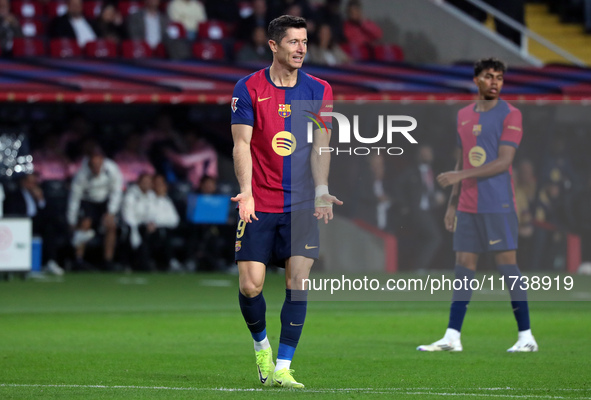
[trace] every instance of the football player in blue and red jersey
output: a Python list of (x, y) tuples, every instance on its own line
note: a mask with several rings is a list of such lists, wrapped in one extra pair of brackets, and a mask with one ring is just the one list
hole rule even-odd
[[(503, 84), (503, 79), (506, 67), (502, 61), (492, 58), (477, 61), (474, 70), (474, 83), (478, 86), (479, 101), (459, 110), (457, 122), (457, 140), (458, 148), (456, 170), (440, 174), (437, 179), (442, 187), (453, 186), (444, 222), (447, 230), (454, 232), (454, 249), (456, 255), (455, 278), (467, 282), (473, 279), (480, 253), (493, 252), (497, 268), (510, 291), (511, 301), (518, 328), (518, 341), (507, 351), (512, 352), (529, 352), (538, 351), (538, 346), (531, 331), (526, 289), (522, 288), (521, 274), (516, 259), (518, 221), (516, 211), (512, 173), (512, 165), (515, 154), (522, 138), (522, 116), (519, 110), (499, 97)], [(443, 338), (429, 345), (421, 345), (417, 349), (423, 351), (462, 351), (460, 332), (472, 293), (469, 285), (464, 285), (460, 290), (454, 290), (451, 307), (448, 327)]]
[[(319, 150), (329, 145), (331, 121), (320, 116), (323, 111), (332, 111), (332, 89), (328, 83), (305, 73), (300, 69), (307, 51), (307, 37), (306, 22), (303, 18), (284, 15), (270, 22), (268, 30), (269, 45), (273, 53), (273, 65), (245, 77), (236, 84), (231, 104), (234, 166), (241, 192), (231, 200), (238, 203), (240, 219), (236, 235), (235, 252), (239, 273), (239, 302), (242, 313), (253, 338), (258, 376), (261, 384), (303, 389), (304, 385), (295, 380), (290, 365), (304, 325), (307, 306), (307, 289), (304, 285), (314, 261), (319, 255), (318, 219), (327, 222), (333, 218), (332, 205), (343, 203), (328, 192), (329, 153)], [(266, 331), (266, 305), (262, 291), (265, 278), (266, 266), (273, 259), (285, 266), (286, 296), (281, 313), (281, 330), (276, 367)], [(310, 135), (307, 128), (310, 116), (315, 116), (316, 128)]]

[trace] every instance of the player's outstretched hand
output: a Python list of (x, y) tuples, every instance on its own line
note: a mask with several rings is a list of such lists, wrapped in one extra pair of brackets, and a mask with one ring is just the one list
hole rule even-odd
[(239, 211), (240, 218), (248, 223), (252, 223), (252, 219), (257, 220), (258, 219), (255, 213), (255, 203), (252, 194), (243, 192), (238, 194), (237, 196), (231, 198), (231, 200), (238, 203)]
[(454, 231), (454, 227), (456, 214), (456, 209), (455, 207), (450, 205), (447, 209), (446, 213), (444, 217), (444, 224), (447, 231), (452, 232)]
[(315, 211), (314, 215), (318, 220), (323, 219), (326, 225), (329, 220), (333, 220), (333, 215), (332, 208), (333, 204), (341, 205), (344, 203), (335, 197), (329, 194), (325, 194), (319, 197), (316, 197), (315, 202)]
[(461, 181), (461, 177), (458, 171), (448, 171), (450, 172), (445, 172), (438, 175), (437, 177), (437, 181), (441, 187), (445, 188), (445, 187), (453, 185)]

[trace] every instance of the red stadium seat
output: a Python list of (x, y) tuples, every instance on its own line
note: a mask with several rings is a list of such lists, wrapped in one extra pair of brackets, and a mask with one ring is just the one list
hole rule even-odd
[(51, 1), (47, 3), (47, 15), (51, 18), (56, 18), (54, 17), (65, 15), (68, 11), (68, 5), (66, 1), (64, 0), (60, 0), (56, 1)]
[(122, 56), (129, 59), (148, 58), (153, 57), (153, 51), (145, 41), (131, 40), (126, 40), (122, 42), (121, 50), (122, 48)]
[(202, 41), (196, 42), (193, 46), (193, 54), (197, 59), (206, 60), (225, 60), (225, 54), (224, 49), (221, 43), (212, 41)]
[(68, 58), (77, 57), (81, 56), (81, 50), (77, 43), (75, 39), (58, 38), (60, 39), (52, 39), (50, 42), (50, 56), (54, 58)]
[(366, 46), (361, 46), (354, 44), (349, 43), (345, 43), (341, 45), (341, 47), (353, 61), (370, 61), (371, 57), (370, 49)]
[(23, 34), (23, 36), (28, 37), (36, 37), (45, 35), (45, 25), (42, 19), (36, 18), (32, 19), (22, 19), (19, 21), (21, 26), (21, 30)]
[(102, 39), (97, 39), (96, 41), (88, 42), (85, 47), (84, 52), (85, 56), (91, 58), (114, 58), (118, 56), (117, 45), (116, 43), (110, 40)]
[(21, 18), (32, 18), (39, 17), (43, 16), (43, 8), (41, 2), (23, 1), (18, 0), (13, 2), (12, 3), (12, 11), (15, 16)]
[(46, 51), (44, 42), (40, 39), (34, 38), (15, 38), (13, 41), (13, 57), (29, 57), (44, 56), (46, 55)]
[(142, 6), (141, 2), (137, 1), (120, 1), (118, 4), (118, 9), (121, 14), (123, 18), (127, 18), (127, 16), (136, 12), (140, 9), (142, 8)]
[(98, 18), (102, 9), (103, 3), (101, 0), (95, 1), (88, 0), (84, 2), (83, 11), (84, 15), (88, 20), (92, 20)]
[(177, 22), (171, 22), (167, 27), (167, 32), (168, 36), (172, 39), (185, 39), (186, 37), (186, 31), (183, 25)]
[(198, 38), (201, 39), (219, 40), (227, 38), (230, 36), (231, 32), (229, 25), (223, 22), (219, 21), (212, 20), (201, 23), (198, 28)]
[(404, 58), (404, 54), (402, 49), (400, 46), (391, 44), (383, 44), (374, 46), (373, 50), (375, 59), (379, 61), (389, 62), (402, 61)]

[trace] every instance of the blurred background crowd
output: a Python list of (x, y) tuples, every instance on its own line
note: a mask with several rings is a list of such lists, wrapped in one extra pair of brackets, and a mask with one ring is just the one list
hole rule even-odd
[[(225, 223), (205, 223), (192, 220), (191, 194), (232, 196), (239, 191), (233, 174), (228, 106), (209, 105), (168, 107), (152, 106), (85, 106), (55, 104), (47, 106), (10, 105), (0, 110), (2, 133), (23, 132), (27, 135), (19, 154), (31, 154), (34, 173), (14, 173), (3, 177), (3, 215), (32, 217), (34, 234), (43, 239), (43, 266), (50, 272), (61, 274), (65, 271), (232, 271), (236, 217), (230, 204)], [(356, 62), (369, 51), (376, 58), (386, 50), (402, 59), (402, 50), (383, 37), (383, 27), (364, 16), (364, 4), (358, 0), (251, 0), (149, 0), (141, 1), (61, 0), (0, 0), (0, 48), (2, 58), (48, 54), (68, 50), (99, 58), (99, 52), (125, 58), (146, 56), (271, 63), (272, 55), (267, 45), (266, 28), (270, 20), (282, 14), (301, 15), (308, 20), (309, 45), (306, 63), (331, 66)], [(448, 194), (437, 187), (435, 176), (453, 167), (453, 132), (445, 132), (428, 138), (403, 157), (367, 156), (353, 173), (342, 176), (339, 196), (349, 200), (339, 213), (352, 218), (357, 218), (398, 237), (402, 270), (424, 270), (450, 267), (451, 236), (444, 231), (442, 221)], [(514, 167), (516, 202), (520, 223), (520, 267), (525, 270), (564, 270), (568, 235), (577, 234), (582, 238), (583, 260), (591, 261), (591, 170), (585, 153), (591, 140), (577, 133), (576, 140), (558, 135), (537, 145), (534, 139), (519, 152)], [(591, 30), (591, 5), (589, 0), (545, 1), (562, 18)], [(519, 22), (524, 22), (524, 0), (489, 2)], [(488, 16), (464, 1), (448, 1), (483, 23)], [(498, 33), (519, 44), (522, 36), (509, 26), (497, 22)], [(364, 189), (351, 191), (351, 182)]]

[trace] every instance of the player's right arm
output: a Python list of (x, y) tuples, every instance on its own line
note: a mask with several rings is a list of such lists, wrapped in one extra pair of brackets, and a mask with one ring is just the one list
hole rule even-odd
[(240, 188), (240, 193), (231, 200), (239, 203), (239, 212), (240, 218), (244, 220), (248, 223), (252, 222), (252, 219), (258, 220), (255, 211), (255, 204), (252, 192), (252, 159), (250, 147), (250, 143), (252, 138), (253, 126), (242, 124), (234, 124), (232, 127), (232, 134), (234, 143), (233, 154), (235, 172)]
[(233, 152), (234, 166), (235, 172), (240, 188), (240, 193), (230, 200), (238, 203), (240, 218), (249, 224), (253, 219), (258, 220), (255, 213), (255, 204), (252, 191), (252, 171), (253, 167), (251, 151), (251, 141), (253, 134), (254, 116), (253, 99), (247, 87), (246, 83), (250, 76), (240, 80), (235, 86), (231, 105), (232, 115), (231, 119), (232, 127), (232, 133), (234, 145)]
[[(453, 185), (444, 219), (445, 229), (451, 232), (453, 231), (457, 207), (459, 200), (460, 186), (461, 182), (458, 182)], [(458, 171), (462, 170), (463, 166), (463, 157), (461, 148), (456, 149), (456, 163), (454, 171)]]

